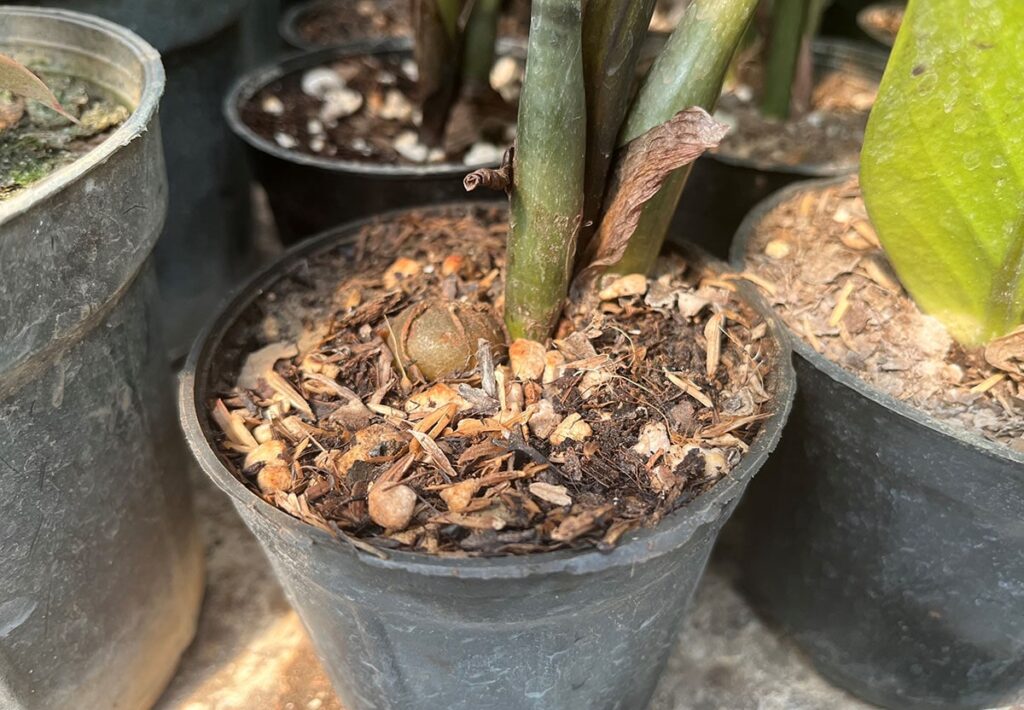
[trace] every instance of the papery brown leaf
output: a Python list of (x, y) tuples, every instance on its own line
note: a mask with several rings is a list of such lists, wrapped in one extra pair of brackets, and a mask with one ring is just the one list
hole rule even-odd
[(994, 367), (1012, 374), (1024, 374), (1024, 325), (1006, 335), (992, 341), (985, 347), (984, 356), (986, 361)]
[(636, 228), (644, 204), (656, 195), (663, 183), (675, 170), (692, 162), (708, 149), (716, 147), (728, 131), (728, 126), (717, 121), (702, 108), (692, 107), (678, 112), (670, 120), (651, 129), (627, 144), (619, 151), (613, 176), (609, 187), (607, 204), (598, 232), (589, 245), (581, 263), (586, 264), (577, 277), (574, 289), (581, 289), (604, 268), (620, 260)]
[(0, 54), (0, 89), (10, 91), (15, 94), (41, 103), (75, 124), (80, 124), (77, 119), (64, 110), (55, 96), (41, 79), (20, 63), (8, 56)]
[(463, 180), (464, 188), (467, 192), (471, 192), (481, 187), (497, 191), (503, 191), (508, 192), (513, 182), (512, 164), (514, 152), (514, 145), (505, 151), (501, 163), (497, 169), (489, 168), (480, 168), (466, 175)]

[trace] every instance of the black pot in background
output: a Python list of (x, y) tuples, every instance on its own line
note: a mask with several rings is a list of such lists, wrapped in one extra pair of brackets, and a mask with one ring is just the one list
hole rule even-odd
[[(288, 595), (310, 633), (341, 700), (349, 710), (465, 709), (485, 707), (503, 710), (570, 708), (637, 710), (648, 704), (716, 537), (748, 483), (774, 447), (787, 414), (793, 385), (787, 346), (778, 339), (779, 363), (769, 384), (774, 412), (738, 467), (714, 488), (653, 527), (624, 538), (612, 552), (586, 551), (475, 559), (455, 559), (392, 551), (379, 558), (301, 522), (261, 500), (236, 479), (211, 444), (215, 435), (205, 407), (210, 394), (227, 373), (238, 368), (244, 352), (237, 327), (252, 319), (252, 306), (273, 283), (302, 271), (307, 260), (329, 251), (350, 249), (364, 223), (354, 223), (305, 242), (250, 282), (216, 319), (195, 346), (182, 375), (180, 397), (182, 424), (195, 456), (213, 481), (228, 493), (241, 516), (260, 541)], [(471, 208), (466, 202), (443, 210)]]
[(444, 201), (475, 199), (493, 200), (495, 194), (487, 189), (467, 194), (462, 185), (463, 176), (477, 167), (456, 163), (429, 165), (389, 165), (371, 162), (342, 160), (310, 155), (282, 148), (258, 135), (240, 118), (239, 107), (267, 85), (283, 76), (321, 65), (335, 59), (366, 54), (380, 55), (393, 54), (412, 57), (409, 39), (376, 39), (302, 54), (255, 70), (242, 77), (229, 92), (224, 103), (224, 113), (231, 128), (245, 143), (256, 176), (266, 191), (282, 241), (288, 244), (346, 222), (402, 207), (437, 204)]
[[(337, 4), (339, 0), (303, 0), (290, 5), (281, 15), (278, 25), (277, 31), (283, 43), (296, 50), (307, 52), (317, 51), (325, 48), (325, 44), (311, 42), (302, 36), (298, 29), (302, 21), (308, 17), (312, 12), (316, 12), (319, 8)], [(353, 6), (359, 0), (348, 0)], [(347, 43), (343, 41), (336, 44), (343, 45)], [(377, 37), (368, 37), (365, 39), (377, 39)]]
[[(830, 680), (871, 702), (892, 708), (984, 708), (1018, 700), (1024, 687), (1024, 456), (971, 432), (952, 428), (877, 390), (821, 356), (793, 334), (799, 393), (780, 445), (740, 506), (728, 538), (741, 571), (741, 584), (756, 608), (791, 636)], [(748, 241), (765, 213), (796, 194), (832, 183), (824, 181), (792, 186), (759, 205), (743, 223), (733, 248), (733, 264), (740, 269)]]
[[(794, 182), (816, 178), (851, 174), (857, 170), (857, 164), (844, 167), (810, 164), (788, 165), (737, 158), (721, 154), (707, 153), (695, 162), (672, 224), (671, 237), (695, 243), (721, 258), (728, 258), (732, 238), (744, 217), (756, 204), (778, 190)], [(815, 41), (814, 52), (816, 72), (830, 71), (842, 68), (881, 81), (887, 56), (875, 48), (841, 40), (828, 39)]]

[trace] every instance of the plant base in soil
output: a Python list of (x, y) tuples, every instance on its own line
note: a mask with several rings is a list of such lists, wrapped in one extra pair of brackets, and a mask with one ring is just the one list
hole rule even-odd
[[(471, 337), (464, 311), (488, 313), (500, 324), (507, 212), (496, 208), (454, 208), (449, 218), (410, 213), (365, 226), (354, 251), (336, 250), (315, 258), (265, 292), (257, 308), (262, 315), (228, 339), (240, 365), (209, 404), (223, 434), (217, 444), (239, 478), (265, 499), (310, 524), (381, 547), (460, 556), (516, 554), (591, 547), (610, 548), (625, 532), (654, 523), (720, 481), (737, 464), (767, 415), (773, 353), (765, 322), (736, 296), (736, 282), (696, 262), (665, 258), (652, 278), (636, 275), (606, 279), (590, 302), (568, 307), (550, 344), (517, 341), (508, 348)], [(462, 371), (434, 382), (421, 377), (417, 363), (393, 353), (409, 336), (417, 313), (429, 308), (449, 309), (461, 323), (451, 348), (466, 354)]]

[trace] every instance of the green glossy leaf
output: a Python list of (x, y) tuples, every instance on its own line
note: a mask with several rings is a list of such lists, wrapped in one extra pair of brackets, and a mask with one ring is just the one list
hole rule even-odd
[(861, 182), (868, 210), (883, 245), (902, 282), (922, 309), (943, 321), (952, 335), (967, 346), (979, 345), (1005, 333), (1024, 320), (1024, 3), (1020, 0), (911, 0), (869, 121), (861, 162)]

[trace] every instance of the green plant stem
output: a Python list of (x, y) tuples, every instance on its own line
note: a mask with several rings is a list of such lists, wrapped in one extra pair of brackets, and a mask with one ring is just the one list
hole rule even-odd
[[(679, 111), (696, 105), (713, 112), (731, 58), (750, 20), (758, 0), (693, 0), (647, 77), (628, 115), (619, 139), (620, 147), (667, 120)], [(645, 204), (637, 228), (620, 262), (610, 269), (617, 273), (647, 273), (655, 263), (690, 170), (689, 165), (674, 172), (654, 197)]]
[(595, 231), (604, 196), (606, 179), (619, 132), (629, 106), (639, 53), (647, 35), (656, 0), (588, 0), (583, 18), (583, 60), (587, 107), (587, 141), (584, 216), (581, 243)]
[(534, 0), (525, 74), (519, 105), (516, 146), (514, 157), (505, 300), (505, 318), (510, 337), (544, 341), (553, 329), (567, 293), (582, 214), (586, 122), (581, 43), (582, 21), (582, 0)]
[(810, 0), (775, 0), (773, 10), (772, 23), (767, 56), (765, 60), (765, 73), (762, 102), (762, 111), (766, 116), (782, 120), (788, 119), (792, 98), (792, 88), (802, 44), (805, 38), (805, 28), (808, 21)]
[(488, 88), (491, 69), (494, 62), (498, 27), (501, 5), (501, 0), (475, 0), (465, 31), (463, 61), (463, 84), (468, 90), (475, 91)]
[(462, 39), (458, 22), (464, 0), (414, 0), (414, 57), (418, 67), (420, 103), (423, 117), (420, 130), (420, 140), (430, 146), (437, 146), (442, 143), (449, 114), (459, 91), (461, 75)]

